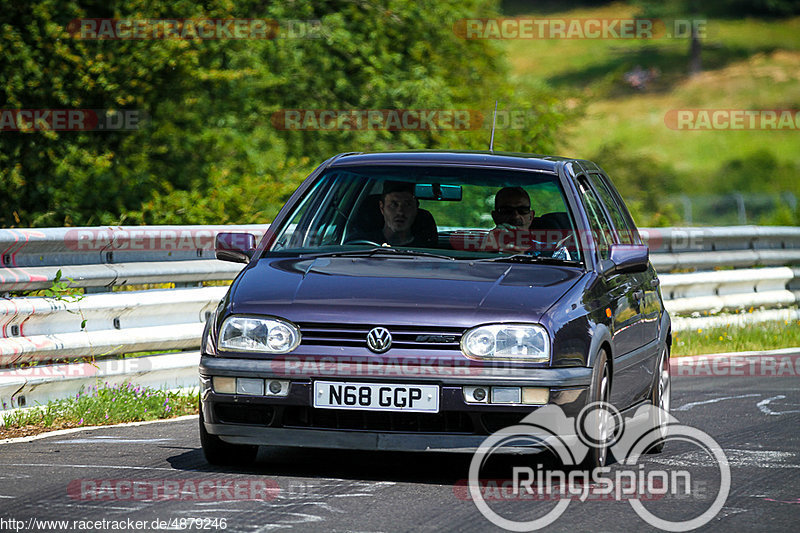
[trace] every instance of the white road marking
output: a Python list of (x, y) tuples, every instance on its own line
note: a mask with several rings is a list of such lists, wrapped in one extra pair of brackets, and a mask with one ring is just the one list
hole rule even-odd
[(66, 444), (95, 444), (99, 442), (108, 442), (116, 444), (122, 444), (139, 443), (148, 444), (174, 441), (174, 439), (168, 438), (136, 439), (138, 438), (118, 438), (111, 436), (100, 436), (98, 437), (84, 438), (68, 440), (53, 441), (53, 443)]
[(749, 509), (728, 507), (723, 507), (714, 519), (718, 520), (725, 517), (742, 513), (751, 511)]
[(102, 506), (102, 511), (118, 511), (122, 512), (141, 511), (147, 506), (143, 505), (130, 505), (126, 506), (118, 505), (107, 505), (109, 501), (104, 501), (69, 504), (54, 503), (50, 500), (45, 503), (41, 503), (36, 506), (49, 510), (53, 508), (75, 508), (84, 510), (88, 507), (96, 509)]
[(682, 406), (674, 409), (674, 411), (686, 411), (693, 408), (693, 407), (701, 405), (717, 403), (721, 401), (727, 400), (744, 398), (753, 397), (760, 397), (761, 394), (754, 393), (756, 394), (749, 394), (733, 396), (729, 396), (707, 400), (689, 403)]
[(66, 429), (53, 431), (25, 437), (20, 437), (4, 439), (0, 439), (0, 445), (22, 442), (28, 442), (45, 438), (85, 431), (106, 430), (117, 427), (129, 427), (179, 421), (191, 419), (197, 419), (199, 415), (195, 414), (172, 418), (138, 422), (133, 422), (120, 424), (96, 426), (92, 426)]
[[(296, 525), (302, 525), (314, 523), (316, 529), (319, 522), (323, 522), (328, 518), (321, 513), (344, 513), (345, 511), (336, 507), (325, 501), (334, 497), (345, 496), (354, 496), (375, 497), (374, 492), (384, 487), (395, 485), (395, 482), (356, 482), (348, 480), (334, 479), (322, 482), (315, 480), (292, 483), (287, 489), (280, 492), (277, 500), (264, 503), (270, 510), (270, 516), (277, 515), (270, 524), (266, 524), (257, 529), (257, 533), (263, 533), (280, 528), (292, 528)], [(345, 494), (331, 494), (324, 490), (329, 488), (338, 489), (344, 489), (349, 492)], [(306, 506), (318, 509), (319, 514), (315, 514), (311, 509), (305, 509)]]
[[(761, 450), (723, 449), (731, 467), (779, 468), (800, 468), (800, 464), (793, 464), (787, 460), (796, 460), (797, 453), (775, 450)], [(700, 467), (708, 467), (717, 468), (715, 460), (707, 454), (699, 451), (692, 451), (669, 457), (650, 457), (651, 461), (669, 466)]]
[(91, 469), (102, 468), (117, 469), (140, 470), (157, 470), (174, 472), (175, 468), (155, 467), (125, 466), (121, 465), (94, 465), (88, 464), (84, 465), (64, 464), (53, 463), (47, 464), (15, 463), (0, 463), (0, 466), (13, 467), (41, 467), (50, 469), (54, 469), (58, 467), (75, 468), (84, 468)]
[(778, 395), (773, 397), (765, 399), (757, 403), (757, 406), (761, 412), (767, 415), (776, 416), (792, 413), (800, 413), (800, 410), (774, 411), (769, 407), (769, 403), (775, 400), (781, 400), (787, 397), (784, 395)]

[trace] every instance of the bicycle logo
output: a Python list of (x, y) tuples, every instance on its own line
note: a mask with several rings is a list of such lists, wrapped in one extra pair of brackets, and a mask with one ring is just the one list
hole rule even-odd
[[(652, 447), (669, 442), (685, 442), (700, 448), (715, 462), (719, 472), (719, 488), (713, 502), (703, 513), (686, 520), (668, 520), (652, 513), (642, 502), (645, 494), (635, 493), (626, 498), (637, 515), (653, 527), (668, 531), (688, 531), (706, 524), (719, 513), (726, 501), (730, 490), (731, 478), (729, 463), (722, 449), (714, 439), (701, 430), (682, 424), (667, 412), (651, 405), (641, 406), (630, 418), (623, 418), (619, 412), (607, 403), (597, 402), (585, 407), (574, 419), (568, 417), (559, 406), (549, 405), (532, 412), (516, 425), (501, 429), (485, 439), (473, 456), (470, 465), (468, 481), (469, 494), (479, 511), (494, 524), (509, 531), (534, 531), (550, 525), (565, 512), (571, 501), (571, 497), (559, 498), (555, 506), (542, 516), (531, 520), (519, 521), (502, 516), (488, 505), (481, 488), (480, 472), (494, 453), (519, 447), (550, 451), (566, 468), (580, 466), (592, 448), (607, 447), (609, 454), (617, 459), (618, 464), (629, 472), (639, 465), (637, 472), (642, 473), (640, 460)], [(584, 479), (595, 481), (602, 478), (598, 474), (607, 474), (611, 468), (594, 468)]]

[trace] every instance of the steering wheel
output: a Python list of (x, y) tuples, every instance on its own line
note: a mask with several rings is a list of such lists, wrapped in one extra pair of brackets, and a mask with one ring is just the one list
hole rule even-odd
[(376, 247), (381, 247), (382, 245), (376, 242), (370, 240), (364, 239), (358, 239), (350, 241), (349, 241), (342, 244), (348, 245), (363, 244), (372, 245)]

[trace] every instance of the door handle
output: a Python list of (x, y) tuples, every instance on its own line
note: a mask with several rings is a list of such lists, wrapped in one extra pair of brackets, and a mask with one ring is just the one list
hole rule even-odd
[(633, 292), (633, 295), (635, 299), (640, 301), (641, 300), (644, 298), (644, 291), (642, 290), (637, 290)]
[(657, 278), (650, 280), (650, 284), (652, 288), (657, 288), (660, 284), (660, 280)]

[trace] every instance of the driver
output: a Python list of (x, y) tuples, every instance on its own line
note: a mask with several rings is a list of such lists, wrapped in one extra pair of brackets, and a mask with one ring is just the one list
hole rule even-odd
[(381, 228), (376, 228), (372, 231), (359, 235), (359, 239), (372, 241), (379, 244), (387, 244), (391, 246), (429, 246), (426, 240), (413, 234), (412, 228), (418, 213), (418, 201), (414, 192), (414, 184), (405, 182), (387, 181), (384, 185), (379, 204), (380, 211), (383, 218), (383, 224)]

